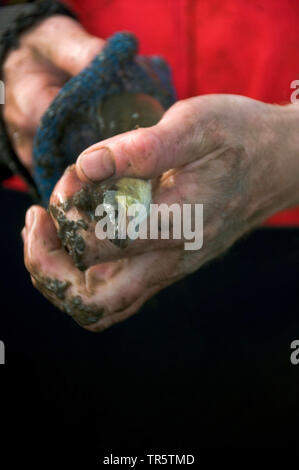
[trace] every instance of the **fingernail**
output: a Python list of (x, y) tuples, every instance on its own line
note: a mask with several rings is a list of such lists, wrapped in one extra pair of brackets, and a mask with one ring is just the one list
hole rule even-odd
[(34, 208), (30, 208), (27, 212), (26, 214), (25, 221), (25, 225), (26, 229), (30, 231), (34, 223), (35, 216), (35, 212)]
[(81, 169), (87, 178), (93, 182), (97, 182), (106, 179), (110, 177), (114, 174), (115, 170), (115, 164), (114, 160), (113, 155), (110, 149), (106, 147), (102, 147), (102, 148), (88, 152), (83, 154), (79, 157), (79, 161)]

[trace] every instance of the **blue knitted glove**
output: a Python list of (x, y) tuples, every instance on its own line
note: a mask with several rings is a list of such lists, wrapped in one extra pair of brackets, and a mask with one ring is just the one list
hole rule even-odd
[(99, 113), (99, 106), (106, 97), (119, 94), (124, 92), (148, 94), (158, 100), (162, 106), (166, 109), (172, 105), (176, 99), (169, 68), (163, 59), (156, 56), (150, 57), (136, 56), (138, 47), (136, 38), (131, 33), (117, 33), (108, 40), (107, 44), (101, 53), (95, 57), (91, 64), (80, 73), (66, 83), (44, 115), (35, 136), (33, 153), (34, 159), (34, 179), (41, 197), (42, 204), (47, 207), (52, 190), (67, 166), (75, 162), (79, 154), (85, 149), (91, 145), (102, 140)]

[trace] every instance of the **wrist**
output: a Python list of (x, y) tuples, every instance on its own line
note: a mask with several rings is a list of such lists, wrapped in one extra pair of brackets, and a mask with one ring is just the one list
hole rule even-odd
[(288, 105), (282, 106), (266, 104), (265, 111), (259, 124), (260, 130), (259, 144), (256, 150), (252, 166), (252, 177), (249, 191), (251, 195), (249, 198), (248, 222), (250, 226), (256, 226), (272, 215), (282, 210), (294, 207), (299, 204), (299, 108), (294, 105)]
[(281, 202), (285, 208), (290, 208), (299, 205), (299, 106), (292, 104), (282, 106), (274, 106), (275, 120), (274, 127), (275, 137), (273, 151), (276, 163), (277, 179), (277, 184), (281, 191)]

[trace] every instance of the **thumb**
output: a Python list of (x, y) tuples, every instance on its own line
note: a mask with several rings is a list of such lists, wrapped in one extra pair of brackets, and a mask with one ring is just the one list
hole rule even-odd
[(189, 100), (184, 100), (173, 105), (164, 115), (157, 125), (147, 128), (141, 128), (118, 135), (93, 145), (80, 154), (76, 163), (76, 170), (79, 178), (85, 182), (99, 182), (112, 177), (128, 176), (149, 179), (160, 175), (167, 170), (181, 166), (193, 161), (201, 156), (198, 151), (203, 137), (203, 131), (199, 127), (194, 133), (194, 127), (190, 121), (199, 119), (191, 112)]
[(61, 15), (55, 15), (45, 20), (37, 27), (24, 35), (22, 41), (52, 63), (58, 68), (64, 71), (71, 76), (76, 75), (88, 65), (91, 61), (104, 47), (105, 41), (89, 34), (78, 22), (71, 18)]

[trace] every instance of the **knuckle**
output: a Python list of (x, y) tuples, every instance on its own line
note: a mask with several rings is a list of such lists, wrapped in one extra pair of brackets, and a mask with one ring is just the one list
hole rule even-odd
[(169, 110), (170, 111), (174, 111), (176, 112), (181, 111), (186, 109), (186, 100), (178, 100), (173, 104)]
[(32, 276), (36, 277), (39, 275), (40, 269), (40, 263), (38, 257), (39, 256), (37, 250), (32, 249), (28, 249), (28, 245), (25, 250), (24, 257), (24, 263), (26, 268)]
[(132, 169), (137, 176), (140, 174), (144, 176), (148, 174), (150, 176), (154, 168), (157, 166), (161, 143), (159, 136), (151, 130), (145, 129), (138, 129), (132, 133), (131, 140), (129, 143), (129, 148), (127, 148), (128, 158), (128, 163), (132, 168)]
[(35, 275), (38, 271), (38, 265), (35, 259), (27, 254), (26, 256), (25, 254), (25, 261), (24, 259), (26, 269), (33, 275)]

